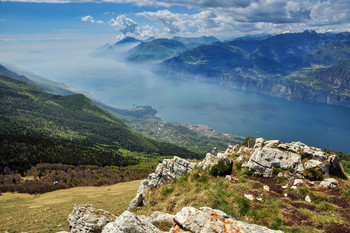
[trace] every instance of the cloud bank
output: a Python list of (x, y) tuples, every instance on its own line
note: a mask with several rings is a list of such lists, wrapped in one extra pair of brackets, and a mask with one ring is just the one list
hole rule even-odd
[[(131, 4), (139, 6), (147, 6), (147, 11), (137, 13), (130, 16), (120, 15), (112, 20), (108, 23), (117, 29), (124, 35), (142, 36), (147, 35), (152, 36), (156, 36), (160, 34), (165, 35), (198, 33), (197, 34), (221, 34), (225, 35), (237, 33), (245, 34), (246, 32), (253, 33), (280, 33), (284, 31), (301, 31), (306, 29), (310, 29), (327, 31), (331, 30), (336, 31), (345, 31), (350, 29), (350, 13), (349, 15), (350, 4), (350, 0), (224, 0), (199, 0), (195, 1), (191, 0), (0, 0), (3, 2), (12, 1), (16, 2), (57, 3), (83, 2), (92, 3), (118, 3)], [(157, 28), (147, 25), (139, 28), (138, 24), (137, 17), (144, 17), (156, 23)], [(196, 13), (189, 14), (176, 12), (170, 8), (172, 6), (179, 6), (197, 10)], [(81, 18), (85, 21), (93, 23), (104, 23), (100, 20), (96, 20), (90, 15)], [(149, 6), (154, 7), (153, 10)]]

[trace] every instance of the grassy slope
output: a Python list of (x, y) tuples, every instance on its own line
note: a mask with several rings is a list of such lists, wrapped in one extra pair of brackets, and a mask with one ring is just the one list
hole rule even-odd
[[(175, 213), (185, 206), (192, 206), (198, 208), (203, 206), (207, 206), (224, 211), (229, 215), (239, 220), (264, 226), (275, 229), (281, 229), (285, 232), (298, 232), (302, 233), (309, 232), (342, 232), (350, 227), (349, 202), (350, 204), (350, 185), (349, 181), (341, 180), (339, 189), (330, 190), (318, 187), (319, 182), (313, 185), (305, 181), (305, 184), (295, 189), (283, 189), (281, 186), (285, 184), (291, 185), (293, 181), (280, 180), (280, 184), (277, 179), (252, 176), (247, 170), (241, 170), (234, 167), (233, 172), (235, 179), (231, 181), (227, 180), (222, 177), (214, 177), (209, 175), (207, 171), (197, 169), (190, 173), (161, 186), (160, 188), (153, 190), (146, 206), (135, 211), (139, 214), (150, 214), (155, 211), (159, 211), (171, 213)], [(256, 197), (260, 196), (263, 201), (250, 201), (242, 196), (245, 194), (251, 194)], [(307, 194), (311, 197), (313, 203), (307, 203), (304, 199)], [(263, 189), (264, 184), (270, 186), (270, 192)], [(288, 197), (284, 197), (284, 193), (288, 193)]]
[(12, 193), (3, 193), (0, 197), (0, 232), (8, 231), (9, 232), (33, 232), (37, 233), (44, 232), (48, 232), (69, 231), (69, 225), (67, 221), (69, 213), (72, 211), (74, 204), (81, 204), (92, 203), (95, 208), (106, 210), (114, 214), (119, 215), (125, 210), (137, 191), (140, 181), (131, 181), (133, 182), (120, 183), (115, 185), (98, 187), (82, 187), (60, 190), (40, 195), (35, 195)]

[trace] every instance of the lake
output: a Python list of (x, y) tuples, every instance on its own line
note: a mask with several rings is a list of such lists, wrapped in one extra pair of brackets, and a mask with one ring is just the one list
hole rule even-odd
[(131, 65), (122, 67), (118, 66), (101, 70), (86, 70), (60, 80), (75, 88), (90, 91), (96, 99), (113, 106), (121, 108), (130, 108), (134, 105), (150, 105), (159, 111), (158, 116), (162, 119), (169, 122), (183, 122), (209, 125), (219, 132), (243, 136), (263, 137), (267, 139), (278, 139), (285, 142), (300, 141), (308, 145), (350, 153), (350, 108), (320, 104), (296, 102), (262, 94), (252, 93), (200, 81), (186, 80), (170, 80), (166, 78), (156, 76), (142, 66)]

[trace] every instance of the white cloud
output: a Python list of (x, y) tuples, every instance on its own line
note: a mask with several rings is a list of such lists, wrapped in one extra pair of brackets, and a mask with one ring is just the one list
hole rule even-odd
[[(309, 29), (324, 30), (349, 30), (350, 18), (349, 10), (350, 4), (350, 0), (195, 0), (93, 0), (0, 0), (1, 1), (34, 2), (59, 3), (76, 2), (98, 2), (132, 4), (140, 6), (150, 6), (154, 7), (163, 6), (167, 7), (172, 6), (183, 6), (197, 9), (199, 13), (193, 14), (187, 14), (166, 10), (150, 11), (152, 10), (138, 14), (156, 22), (162, 26), (162, 30), (168, 34), (191, 33), (230, 33), (239, 33), (248, 31), (261, 32), (282, 32), (287, 30), (294, 31)], [(138, 27), (136, 22), (131, 19), (131, 23), (124, 21), (119, 22), (115, 19), (112, 23), (116, 27), (124, 34), (142, 34), (141, 28)], [(94, 23), (103, 23), (94, 19), (91, 16), (85, 20)], [(106, 16), (115, 12), (105, 12)]]
[(185, 14), (173, 13), (168, 10), (160, 10), (156, 12), (146, 12), (138, 13), (137, 16), (143, 16), (149, 19), (157, 22), (163, 26), (163, 30), (171, 34), (189, 32), (202, 32), (206, 30), (220, 27), (221, 23), (219, 20), (218, 15), (213, 11), (203, 11), (197, 14), (189, 15), (191, 14)]
[(84, 22), (88, 22), (95, 23), (95, 19), (91, 16), (90, 15), (82, 17), (81, 16), (81, 20)]
[(127, 36), (143, 38), (152, 37), (152, 36), (157, 37), (158, 33), (159, 35), (159, 30), (149, 25), (143, 26), (144, 27), (139, 27), (135, 21), (130, 18), (129, 18), (124, 15), (120, 15), (115, 18), (116, 19), (111, 19), (109, 22), (111, 26), (113, 26), (123, 34), (116, 37), (119, 39), (121, 39)]
[(115, 27), (119, 30), (124, 34), (131, 33), (135, 33), (137, 29), (137, 23), (131, 19), (126, 17), (125, 15), (120, 15), (114, 19), (112, 19), (110, 20), (110, 24)]

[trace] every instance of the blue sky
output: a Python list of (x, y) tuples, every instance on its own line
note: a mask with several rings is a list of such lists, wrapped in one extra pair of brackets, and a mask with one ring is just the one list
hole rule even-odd
[(80, 62), (98, 48), (107, 43), (112, 44), (127, 36), (143, 39), (153, 36), (157, 38), (171, 38), (175, 36), (208, 36), (213, 35), (220, 39), (229, 39), (250, 34), (274, 34), (286, 32), (299, 32), (309, 29), (320, 31), (332, 31), (337, 32), (350, 31), (350, 0), (345, 0), (0, 0), (0, 63), (11, 63), (33, 71), (37, 71), (50, 77), (62, 77), (55, 68), (59, 63), (63, 68)]
[(42, 0), (0, 0), (0, 39), (4, 40), (10, 36), (36, 34), (51, 36), (64, 33), (67, 37), (69, 31), (73, 38), (77, 34), (93, 37), (97, 34), (107, 36), (116, 40), (126, 36), (145, 38), (149, 36), (162, 37), (171, 37), (176, 35), (191, 36), (212, 35), (222, 38), (231, 38), (248, 34), (271, 33), (280, 33), (288, 31), (302, 31), (308, 29), (312, 29), (320, 31), (348, 31), (350, 27), (350, 17), (348, 13), (350, 6), (350, 1), (346, 0), (227, 0), (166, 0)]

